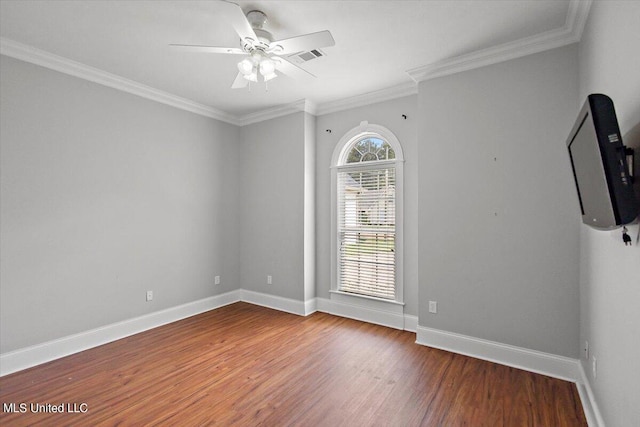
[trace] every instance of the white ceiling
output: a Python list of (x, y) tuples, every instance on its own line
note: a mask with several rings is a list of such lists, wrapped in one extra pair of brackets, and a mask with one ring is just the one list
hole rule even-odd
[(0, 4), (0, 34), (3, 39), (18, 42), (87, 65), (236, 116), (240, 116), (304, 99), (320, 105), (412, 82), (407, 70), (446, 62), (509, 43), (542, 35), (565, 28), (571, 12), (571, 0), (369, 1), (237, 1), (245, 12), (255, 9), (263, 10), (269, 17), (266, 27), (278, 39), (324, 30), (332, 31), (336, 46), (323, 49), (327, 56), (306, 63), (301, 66), (317, 76), (313, 81), (299, 81), (283, 76), (271, 81), (267, 93), (262, 82), (247, 89), (229, 89), (237, 73), (238, 56), (183, 52), (168, 48), (169, 43), (238, 46), (238, 37), (218, 9), (218, 1), (64, 1), (2, 0)]

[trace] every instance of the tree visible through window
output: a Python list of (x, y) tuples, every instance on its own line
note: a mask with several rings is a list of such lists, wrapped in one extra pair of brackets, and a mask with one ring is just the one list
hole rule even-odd
[(370, 137), (357, 141), (353, 146), (353, 147), (349, 152), (345, 163), (354, 163), (366, 161), (388, 160), (395, 159), (395, 154), (393, 149), (388, 142), (376, 137)]

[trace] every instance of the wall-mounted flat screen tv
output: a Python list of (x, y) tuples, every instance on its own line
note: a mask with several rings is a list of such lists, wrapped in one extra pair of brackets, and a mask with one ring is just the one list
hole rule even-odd
[(582, 215), (582, 222), (594, 228), (604, 230), (613, 229), (632, 222), (638, 217), (640, 208), (629, 171), (624, 147), (612, 100), (604, 94), (591, 94), (587, 98), (567, 140), (567, 145), (572, 167)]

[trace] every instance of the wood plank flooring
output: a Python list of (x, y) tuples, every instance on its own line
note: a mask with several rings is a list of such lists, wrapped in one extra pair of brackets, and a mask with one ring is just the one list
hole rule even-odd
[[(0, 400), (3, 405), (0, 421), (1, 426), (44, 425), (145, 425), (324, 426), (587, 426), (575, 385), (564, 381), (415, 344), (415, 334), (319, 313), (302, 317), (244, 303), (237, 303), (1, 378)], [(8, 403), (43, 404), (71, 404), (77, 413), (31, 413), (30, 408), (24, 413), (3, 412)]]

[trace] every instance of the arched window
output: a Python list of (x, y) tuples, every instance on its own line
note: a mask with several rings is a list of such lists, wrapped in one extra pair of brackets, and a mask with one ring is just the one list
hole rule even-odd
[(371, 161), (390, 160), (395, 159), (395, 152), (389, 143), (376, 134), (361, 134), (351, 145), (344, 163), (354, 163)]
[(402, 151), (398, 140), (388, 129), (364, 122), (360, 126), (351, 130), (340, 141), (334, 152), (332, 177), (334, 210), (333, 219), (333, 276), (332, 291), (402, 303)]

